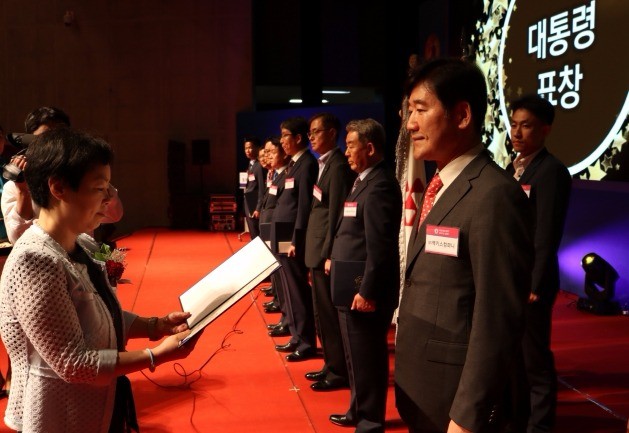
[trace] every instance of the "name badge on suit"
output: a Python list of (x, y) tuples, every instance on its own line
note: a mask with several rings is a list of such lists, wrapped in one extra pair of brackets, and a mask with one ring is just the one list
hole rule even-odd
[(316, 185), (314, 185), (313, 190), (313, 197), (317, 199), (320, 203), (323, 199), (323, 193), (321, 189)]
[(428, 224), (426, 227), (426, 236), (425, 249), (426, 253), (433, 254), (445, 255), (454, 257), (458, 257), (459, 249), (459, 242), (460, 232), (459, 228), (433, 225)]
[(343, 217), (350, 217), (354, 218), (357, 217), (358, 202), (345, 202), (344, 205)]

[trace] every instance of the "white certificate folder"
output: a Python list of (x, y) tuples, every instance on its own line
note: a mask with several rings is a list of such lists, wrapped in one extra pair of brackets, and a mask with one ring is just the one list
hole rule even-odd
[(256, 237), (202, 279), (180, 295), (179, 299), (183, 311), (190, 312), (191, 316), (188, 320), (188, 325), (192, 332), (181, 344), (183, 344), (228, 309), (281, 266), (268, 247), (260, 238)]

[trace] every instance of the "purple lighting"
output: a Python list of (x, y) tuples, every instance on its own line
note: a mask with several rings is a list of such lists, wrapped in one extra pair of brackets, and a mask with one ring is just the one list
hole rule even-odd
[(619, 275), (616, 286), (614, 299), (619, 302), (623, 310), (629, 307), (629, 188), (624, 183), (606, 182), (574, 181), (573, 188), (563, 240), (559, 253), (561, 288), (582, 297), (586, 297), (584, 289), (585, 273), (581, 266), (581, 259), (587, 254), (593, 252), (599, 255), (615, 268)]

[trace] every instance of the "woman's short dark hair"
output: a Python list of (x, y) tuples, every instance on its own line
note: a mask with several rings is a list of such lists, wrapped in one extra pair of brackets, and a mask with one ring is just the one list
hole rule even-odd
[(52, 178), (67, 182), (70, 188), (77, 191), (84, 175), (98, 165), (110, 165), (113, 160), (113, 152), (110, 145), (106, 141), (92, 136), (86, 133), (68, 128), (55, 128), (47, 131), (37, 136), (28, 148), (26, 154), (27, 164), (24, 171), (25, 178), (33, 201), (42, 208), (49, 208), (50, 193), (48, 181)]

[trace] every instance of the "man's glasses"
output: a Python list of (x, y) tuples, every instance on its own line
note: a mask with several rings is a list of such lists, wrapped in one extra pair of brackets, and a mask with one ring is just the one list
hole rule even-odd
[(308, 137), (311, 138), (317, 135), (323, 131), (327, 129), (328, 128), (322, 128), (320, 129), (314, 129), (308, 132)]

